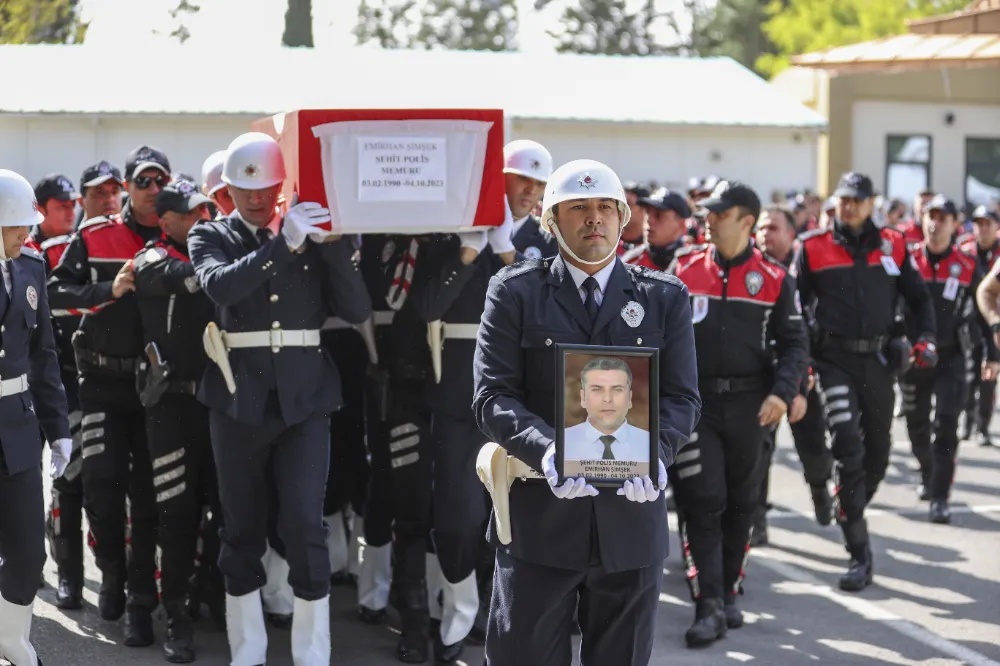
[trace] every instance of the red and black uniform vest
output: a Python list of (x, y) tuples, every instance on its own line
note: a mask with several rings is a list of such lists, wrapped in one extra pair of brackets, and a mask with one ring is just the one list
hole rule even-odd
[[(59, 310), (50, 306), (52, 326), (64, 382), (68, 391), (75, 389), (76, 363), (71, 340), (80, 323), (80, 313), (72, 310)], [(57, 266), (73, 235), (63, 235), (46, 238), (43, 234), (40, 226), (34, 226), (25, 245), (36, 249), (44, 260), (47, 276), (51, 276), (53, 269)]]
[(642, 244), (635, 247), (621, 255), (622, 261), (628, 264), (637, 265), (656, 270), (664, 271), (669, 268), (678, 252), (689, 244), (689, 237), (683, 236), (679, 239), (665, 247), (658, 247)]

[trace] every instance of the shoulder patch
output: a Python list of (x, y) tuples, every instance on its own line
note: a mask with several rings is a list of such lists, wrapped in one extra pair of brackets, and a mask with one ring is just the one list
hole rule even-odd
[(44, 262), (44, 259), (40, 252), (34, 248), (26, 245), (23, 245), (21, 251), (21, 256), (25, 256)]
[(804, 243), (809, 240), (815, 238), (832, 233), (832, 229), (826, 228), (824, 229), (815, 229), (804, 233), (798, 236), (798, 240)]
[(133, 265), (136, 270), (144, 266), (158, 262), (164, 259), (168, 256), (167, 250), (160, 246), (156, 245), (148, 246), (138, 252), (135, 256)]
[(528, 259), (506, 266), (496, 273), (496, 277), (502, 282), (523, 274), (538, 270), (548, 271), (548, 262), (541, 259)]
[(632, 265), (625, 265), (626, 269), (637, 277), (641, 277), (653, 279), (679, 287), (686, 288), (684, 284), (680, 279), (673, 275), (662, 271), (648, 268), (644, 266)]

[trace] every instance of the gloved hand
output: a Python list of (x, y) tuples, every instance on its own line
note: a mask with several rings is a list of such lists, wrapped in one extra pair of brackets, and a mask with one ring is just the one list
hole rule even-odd
[(919, 368), (933, 368), (938, 363), (938, 355), (935, 343), (931, 340), (922, 336), (913, 347), (912, 352), (913, 363)]
[(542, 462), (542, 472), (556, 497), (562, 499), (572, 499), (580, 497), (596, 496), (600, 493), (595, 487), (587, 483), (584, 478), (568, 479), (561, 485), (557, 485), (559, 475), (555, 466), (555, 444), (550, 444), (543, 455)]
[(324, 230), (317, 228), (317, 225), (331, 220), (329, 210), (313, 202), (303, 202), (292, 207), (285, 216), (281, 231), (290, 249), (295, 250), (299, 249), (310, 234), (326, 234)]
[(658, 459), (658, 483), (655, 487), (649, 475), (640, 478), (636, 477), (632, 480), (624, 482), (623, 487), (617, 491), (617, 495), (624, 496), (630, 501), (639, 503), (655, 501), (659, 496), (660, 492), (666, 489), (667, 483), (667, 476), (665, 467), (663, 461)]
[(469, 248), (479, 253), (486, 247), (487, 241), (487, 232), (483, 231), (472, 231), (468, 232), (459, 233), (458, 236), (461, 241), (461, 247), (465, 248)]
[(513, 230), (513, 217), (509, 207), (509, 203), (505, 196), (505, 217), (502, 226), (491, 228), (487, 233), (489, 244), (495, 253), (500, 254), (516, 251), (511, 238)]
[(72, 451), (72, 439), (68, 438), (62, 438), (50, 444), (51, 453), (49, 474), (52, 480), (59, 478), (64, 474), (65, 470), (69, 463)]

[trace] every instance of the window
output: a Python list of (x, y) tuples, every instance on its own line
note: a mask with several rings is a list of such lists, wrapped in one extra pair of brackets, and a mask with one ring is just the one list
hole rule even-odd
[(930, 187), (931, 151), (931, 137), (927, 135), (888, 135), (887, 140), (886, 187), (885, 195), (887, 199), (898, 198), (908, 203), (913, 201), (918, 194)]
[(1000, 138), (966, 138), (966, 176), (965, 193), (966, 203), (973, 205), (989, 205), (1000, 200)]

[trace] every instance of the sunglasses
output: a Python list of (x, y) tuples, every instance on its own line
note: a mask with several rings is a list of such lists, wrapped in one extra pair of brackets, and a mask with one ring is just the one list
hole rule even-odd
[(137, 176), (132, 180), (138, 189), (144, 190), (150, 187), (151, 184), (155, 182), (159, 189), (163, 189), (168, 184), (169, 180), (164, 176), (151, 177), (147, 176)]

